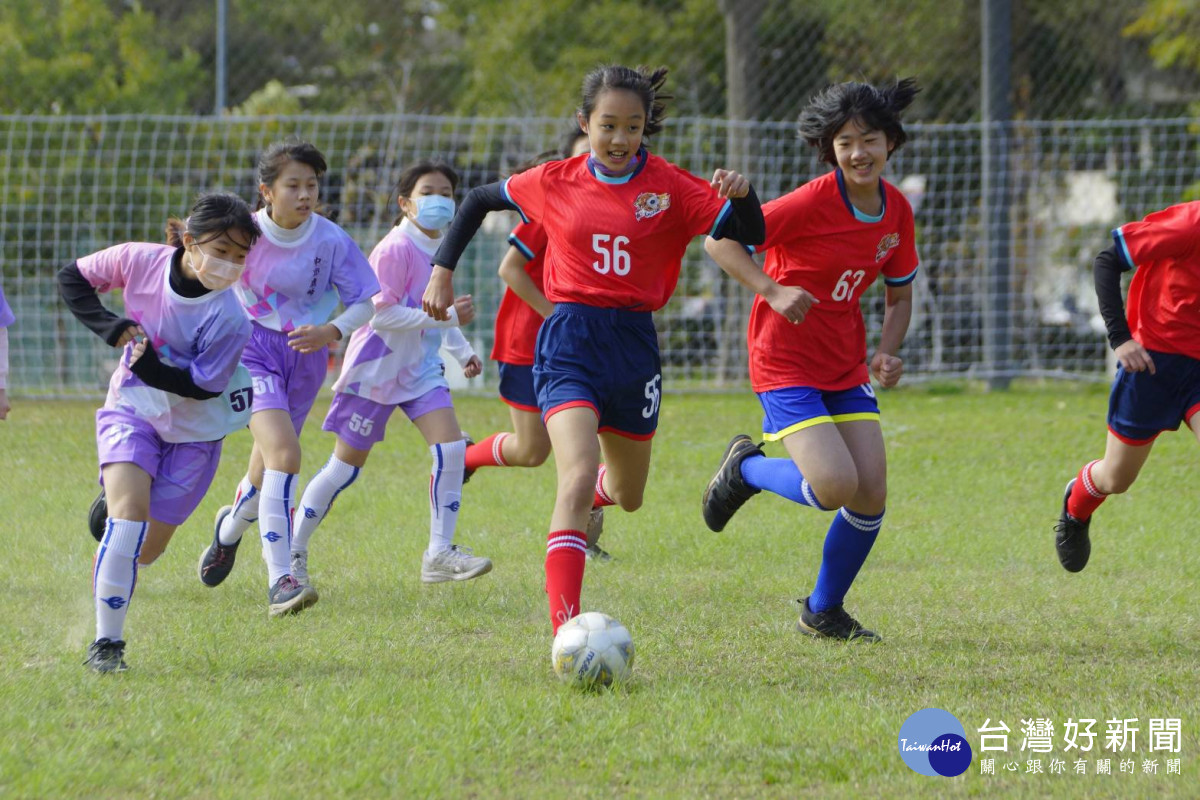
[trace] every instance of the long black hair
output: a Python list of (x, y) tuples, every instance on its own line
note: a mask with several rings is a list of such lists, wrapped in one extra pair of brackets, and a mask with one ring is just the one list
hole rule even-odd
[(799, 117), (798, 130), (801, 137), (810, 145), (817, 148), (819, 160), (836, 166), (836, 157), (833, 150), (833, 137), (851, 119), (858, 119), (869, 129), (882, 131), (891, 143), (893, 152), (908, 140), (900, 119), (901, 113), (910, 105), (918, 90), (915, 79), (910, 77), (902, 80), (887, 88), (880, 88), (866, 83), (848, 82), (831, 85), (812, 98)]
[(604, 65), (594, 69), (583, 79), (580, 112), (585, 119), (589, 119), (599, 96), (603, 91), (620, 89), (634, 92), (641, 100), (645, 111), (646, 119), (643, 129), (645, 136), (651, 136), (661, 131), (666, 109), (666, 101), (673, 98), (662, 91), (668, 71), (664, 66), (654, 69), (643, 66), (633, 68), (617, 65)]

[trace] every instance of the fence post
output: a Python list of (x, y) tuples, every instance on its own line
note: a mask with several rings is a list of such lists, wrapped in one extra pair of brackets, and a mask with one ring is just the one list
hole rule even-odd
[(215, 82), (214, 115), (219, 117), (227, 106), (227, 20), (228, 0), (216, 0), (216, 22), (215, 39), (216, 43), (215, 64)]
[(984, 268), (983, 329), (984, 366), (991, 389), (1007, 389), (1013, 373), (1011, 346), (1011, 223), (1009, 209), (1010, 198), (1008, 169), (1012, 135), (1010, 98), (1012, 49), (1011, 29), (1012, 13), (1011, 0), (982, 0), (982, 64), (982, 206)]

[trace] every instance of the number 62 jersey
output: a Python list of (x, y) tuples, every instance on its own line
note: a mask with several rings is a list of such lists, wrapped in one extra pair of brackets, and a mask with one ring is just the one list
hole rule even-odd
[(764, 271), (779, 284), (803, 288), (818, 299), (799, 326), (791, 324), (760, 296), (755, 296), (748, 327), (749, 371), (755, 393), (799, 385), (833, 392), (868, 383), (865, 328), (859, 300), (882, 272), (887, 286), (905, 286), (915, 279), (918, 267), (912, 208), (900, 191), (886, 181), (880, 180), (884, 200), (881, 213), (874, 217), (863, 214), (850, 203), (840, 170), (834, 170), (763, 206), (767, 240), (755, 250), (766, 253)]

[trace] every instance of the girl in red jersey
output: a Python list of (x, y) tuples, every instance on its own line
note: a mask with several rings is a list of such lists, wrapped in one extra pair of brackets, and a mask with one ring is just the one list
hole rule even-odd
[[(1200, 200), (1173, 206), (1113, 230), (1114, 245), (1099, 254), (1094, 263), (1094, 282), (1107, 332), (1119, 364), (1110, 394), (1107, 441), (1103, 458), (1084, 465), (1076, 477), (1068, 481), (1054, 543), (1061, 565), (1070, 572), (1082, 571), (1090, 556), (1089, 526), (1092, 514), (1109, 495), (1127, 492), (1138, 476), (1158, 435), (1186, 423), (1200, 440), (1200, 272)], [(1121, 272), (1136, 269), (1129, 287), (1127, 315), (1121, 296)]]
[[(548, 241), (545, 275), (545, 294), (555, 307), (538, 334), (533, 373), (538, 402), (556, 457), (558, 486), (547, 546), (546, 581), (553, 631), (578, 613), (586, 549), (585, 527), (596, 493), (607, 495), (628, 512), (641, 507), (661, 395), (661, 368), (651, 313), (666, 304), (677, 283), (682, 257), (691, 238), (702, 233), (756, 245), (763, 237), (761, 207), (746, 178), (719, 168), (708, 183), (646, 151), (642, 139), (661, 130), (665, 97), (659, 93), (667, 72), (605, 65), (587, 75), (577, 121), (589, 139), (591, 154), (545, 164), (470, 192), (439, 250), (422, 305), (439, 320), (453, 301), (452, 275), (458, 259), (488, 211), (515, 208), (525, 221), (541, 221)], [(601, 452), (608, 470), (598, 482)]]
[[(492, 359), (497, 362), (500, 376), (499, 395), (510, 408), (512, 430), (495, 433), (467, 447), (465, 468), (470, 472), (482, 467), (537, 467), (544, 463), (551, 450), (551, 442), (538, 407), (532, 374), (536, 337), (543, 320), (553, 312), (554, 306), (544, 295), (544, 253), (547, 241), (543, 227), (538, 222), (521, 222), (508, 237), (509, 246), (498, 271), (508, 286), (497, 311)], [(597, 494), (587, 524), (587, 559), (607, 561), (612, 557), (597, 545), (603, 526), (604, 505), (611, 504), (611, 499)], [(590, 148), (587, 134), (576, 126), (566, 137), (558, 158), (570, 158), (588, 153)], [(601, 475), (606, 468), (601, 464)]]
[[(801, 601), (800, 629), (811, 636), (879, 641), (843, 609), (844, 597), (869, 553), (882, 523), (886, 497), (886, 458), (871, 375), (886, 389), (899, 382), (904, 365), (898, 354), (911, 318), (913, 280), (918, 267), (911, 207), (900, 192), (880, 177), (892, 153), (907, 140), (899, 117), (917, 91), (911, 78), (885, 89), (855, 82), (833, 85), (816, 96), (800, 115), (799, 133), (834, 170), (763, 206), (767, 227), (765, 267), (761, 269), (737, 243), (707, 240), (706, 250), (728, 274), (756, 292), (748, 329), (751, 383), (764, 409), (764, 439), (783, 442), (789, 458), (767, 458), (748, 436), (739, 435), (730, 442), (703, 499), (704, 518), (711, 530), (720, 531), (745, 500), (764, 489), (819, 510), (837, 510), (825, 540), (822, 563), (813, 592)], [(868, 363), (860, 297), (882, 272), (886, 286), (886, 306), (879, 345)]]

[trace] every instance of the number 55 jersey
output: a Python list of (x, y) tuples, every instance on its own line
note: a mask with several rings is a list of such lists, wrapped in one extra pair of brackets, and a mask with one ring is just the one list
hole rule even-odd
[(866, 335), (859, 299), (881, 272), (888, 287), (906, 286), (915, 279), (918, 267), (912, 209), (904, 196), (890, 183), (879, 181), (884, 204), (878, 217), (864, 214), (850, 203), (840, 169), (811, 181), (784, 196), (763, 205), (767, 240), (755, 250), (766, 253), (764, 271), (779, 284), (803, 288), (818, 299), (802, 322), (796, 326), (774, 311), (762, 296), (755, 296), (748, 326), (749, 368), (753, 390), (759, 393), (784, 387), (803, 386), (829, 391), (844, 390), (867, 382)]

